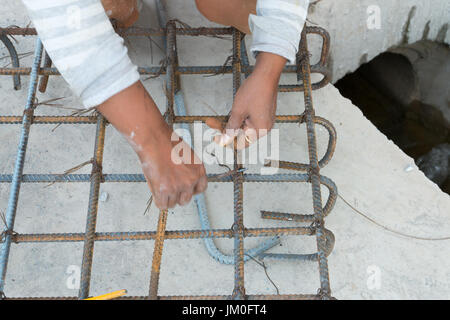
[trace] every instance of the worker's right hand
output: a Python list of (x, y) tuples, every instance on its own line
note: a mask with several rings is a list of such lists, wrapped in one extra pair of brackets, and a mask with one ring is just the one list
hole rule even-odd
[(153, 199), (157, 207), (161, 209), (173, 208), (176, 204), (185, 205), (190, 202), (193, 195), (200, 193), (206, 190), (207, 186), (207, 179), (205, 169), (203, 165), (189, 146), (181, 139), (164, 123), (166, 127), (155, 134), (157, 139), (152, 139), (152, 142), (147, 145), (143, 144), (141, 150), (137, 150), (142, 166), (143, 172), (153, 195)]
[[(140, 81), (134, 84), (113, 96), (96, 108), (101, 112), (115, 128), (123, 134), (138, 155), (142, 165), (142, 169), (152, 193), (155, 204), (161, 209), (173, 208), (176, 204), (185, 205), (190, 201), (193, 195), (205, 191), (207, 184), (206, 172), (203, 165), (188, 145), (177, 136), (164, 120), (155, 103)], [(181, 155), (175, 150), (184, 150), (185, 154)]]

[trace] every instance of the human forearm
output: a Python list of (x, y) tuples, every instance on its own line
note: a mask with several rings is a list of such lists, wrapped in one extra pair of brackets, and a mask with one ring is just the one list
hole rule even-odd
[(287, 61), (285, 58), (279, 55), (267, 52), (260, 52), (257, 57), (255, 67), (252, 75), (263, 77), (272, 85), (278, 85), (279, 80), (284, 67)]
[(97, 108), (119, 132), (121, 132), (131, 144), (137, 153), (150, 145), (153, 145), (163, 137), (170, 136), (171, 132), (170, 128), (168, 127), (155, 103), (140, 81), (139, 81), (107, 100), (99, 106)]
[[(153, 100), (139, 81), (108, 99), (97, 108), (108, 120), (118, 130), (124, 135), (136, 152), (142, 165), (142, 169), (152, 193), (155, 204), (161, 209), (173, 208), (176, 204), (184, 205), (188, 203), (194, 194), (203, 192), (207, 186), (206, 172), (201, 162), (186, 143), (180, 139), (166, 123)], [(180, 155), (173, 152), (175, 146), (181, 144), (181, 151), (191, 151), (189, 155)]]

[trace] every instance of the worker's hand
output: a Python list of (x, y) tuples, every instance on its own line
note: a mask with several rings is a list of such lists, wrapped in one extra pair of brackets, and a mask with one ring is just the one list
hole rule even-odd
[[(180, 139), (166, 123), (153, 100), (147, 92), (140, 81), (118, 93), (103, 103), (97, 108), (109, 121), (119, 131), (124, 135), (137, 154), (141, 162), (143, 171), (153, 196), (154, 201), (158, 208), (162, 209), (173, 208), (176, 204), (185, 205), (190, 201), (193, 195), (205, 191), (207, 184), (206, 172), (203, 165), (188, 145)], [(183, 150), (184, 154), (176, 151)]]
[(189, 146), (181, 139), (167, 126), (154, 135), (155, 139), (151, 139), (147, 145), (144, 144), (137, 152), (141, 162), (143, 171), (152, 193), (154, 201), (158, 208), (162, 209), (173, 208), (176, 204), (185, 205), (189, 203), (193, 195), (200, 193), (206, 190), (207, 184), (207, 179), (205, 169), (203, 165)]
[(237, 92), (232, 108), (229, 120), (222, 135), (216, 137), (215, 141), (222, 145), (230, 145), (236, 137), (236, 149), (242, 149), (257, 141), (257, 139), (267, 134), (272, 128), (275, 121), (277, 94), (278, 83), (281, 73), (286, 61), (283, 57), (269, 53), (261, 52), (257, 57), (257, 61), (253, 72), (244, 82)]
[(107, 15), (110, 19), (114, 19), (117, 21), (118, 27), (126, 28), (130, 27), (137, 21), (139, 17), (139, 13), (137, 0), (101, 0), (103, 6)]

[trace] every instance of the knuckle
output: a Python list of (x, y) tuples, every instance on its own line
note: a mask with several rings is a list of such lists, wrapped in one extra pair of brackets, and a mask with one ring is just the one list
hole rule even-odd
[(187, 178), (182, 182), (181, 182), (179, 187), (179, 191), (184, 192), (188, 190), (192, 187), (194, 183), (194, 179), (190, 177), (188, 178)]
[(170, 203), (172, 204), (169, 204), (167, 209), (169, 209), (174, 208), (176, 204), (174, 203)]

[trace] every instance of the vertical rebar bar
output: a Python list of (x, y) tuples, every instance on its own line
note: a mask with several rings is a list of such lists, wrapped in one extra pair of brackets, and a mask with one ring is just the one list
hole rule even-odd
[[(175, 74), (174, 70), (176, 63), (176, 27), (174, 21), (169, 21), (166, 26), (166, 57), (168, 60), (167, 70), (166, 87), (167, 109), (169, 113), (168, 122), (172, 127), (174, 117), (174, 108), (175, 82)], [(154, 248), (150, 281), (149, 295), (148, 298), (154, 300), (158, 299), (157, 298), (160, 270), (166, 225), (168, 210), (161, 210), (160, 212)]]
[(305, 119), (307, 130), (308, 150), (310, 166), (309, 171), (310, 181), (312, 188), (313, 204), (318, 254), (319, 271), (320, 275), (321, 293), (324, 297), (328, 297), (331, 293), (329, 281), (328, 265), (325, 253), (326, 247), (326, 240), (323, 222), (324, 218), (322, 206), (322, 202), (320, 186), (320, 168), (317, 153), (317, 146), (314, 119), (315, 115), (313, 107), (311, 94), (312, 90), (311, 84), (309, 55), (307, 42), (306, 29), (306, 24), (302, 32), (300, 50), (302, 58), (301, 63), (301, 71), (304, 89)]
[(160, 270), (162, 256), (162, 252), (164, 243), (164, 237), (167, 219), (168, 210), (160, 210), (160, 213), (158, 222), (157, 231), (155, 237), (155, 242), (152, 261), (152, 266), (150, 280), (149, 299), (156, 300), (157, 298), (159, 282)]
[(89, 201), (86, 226), (81, 273), (81, 277), (79, 293), (79, 299), (86, 299), (89, 295), (90, 284), (95, 236), (95, 232), (97, 219), (99, 192), (102, 174), (102, 166), (105, 134), (106, 120), (100, 113), (97, 118), (96, 137), (94, 152), (94, 157), (92, 165), (91, 182), (90, 186)]
[(176, 81), (175, 69), (176, 61), (176, 27), (175, 22), (169, 21), (166, 26), (166, 58), (168, 62), (167, 64), (166, 83), (165, 87), (167, 102), (167, 110), (169, 115), (168, 119), (168, 123), (171, 127), (173, 124), (175, 115), (174, 110), (174, 97), (177, 84)]
[[(244, 272), (244, 235), (243, 212), (243, 172), (238, 172), (242, 167), (238, 160), (238, 154), (236, 148), (234, 148), (234, 168), (237, 172), (233, 177), (234, 199), (234, 222), (232, 227), (234, 238), (234, 257), (235, 279), (233, 294), (232, 295), (233, 299), (245, 299)], [(241, 32), (234, 28), (232, 33), (233, 41), (233, 100), (241, 83)]]
[(11, 243), (11, 234), (13, 231), (22, 176), (28, 139), (33, 115), (38, 75), (42, 54), (43, 47), (39, 38), (37, 38), (34, 56), (34, 62), (32, 68), (28, 93), (27, 100), (22, 121), (22, 127), (12, 182), (6, 215), (5, 235), (0, 258), (0, 292), (4, 292), (4, 288), (7, 266)]
[[(49, 78), (49, 75), (43, 75), (40, 80), (39, 86), (39, 90), (42, 94), (43, 93), (46, 91)], [(52, 64), (52, 61), (47, 51), (45, 51), (44, 62), (44, 68), (51, 68)]]

